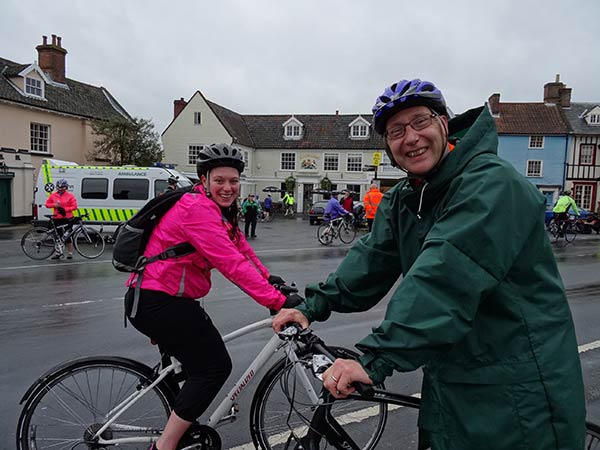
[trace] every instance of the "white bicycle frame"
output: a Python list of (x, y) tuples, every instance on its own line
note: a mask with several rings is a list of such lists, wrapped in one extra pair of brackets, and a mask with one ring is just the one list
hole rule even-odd
[[(287, 357), (290, 362), (296, 364), (299, 359), (295, 352), (295, 343), (281, 340), (275, 333), (229, 391), (205, 423), (214, 428), (235, 421), (238, 410), (236, 401), (269, 360), (280, 348), (284, 348)], [(178, 373), (181, 369), (181, 363), (171, 356), (171, 364), (160, 371), (157, 378), (149, 385), (140, 391), (135, 392), (106, 414), (106, 422), (94, 435), (98, 445), (117, 445), (126, 443), (155, 442), (159, 437), (135, 437), (111, 439), (104, 439), (100, 436), (110, 427), (115, 430), (126, 431), (139, 431), (150, 432), (154, 430), (143, 427), (120, 424), (115, 421), (128, 409), (172, 372)], [(271, 328), (272, 319), (268, 318), (243, 327), (222, 337), (225, 343), (229, 342), (257, 331)], [(314, 390), (306, 372), (298, 369), (297, 374), (299, 383), (303, 386), (307, 394), (316, 404), (319, 400), (319, 396)]]

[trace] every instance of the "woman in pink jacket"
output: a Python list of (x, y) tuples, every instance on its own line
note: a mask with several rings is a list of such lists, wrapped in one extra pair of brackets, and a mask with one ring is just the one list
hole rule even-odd
[[(291, 296), (286, 304), (286, 297), (271, 285), (284, 283), (280, 277), (270, 274), (249, 245), (237, 225), (237, 199), (240, 187), (240, 175), (244, 168), (241, 151), (224, 144), (203, 146), (198, 155), (197, 170), (201, 182), (189, 193), (185, 194), (163, 217), (153, 231), (144, 254), (151, 257), (171, 246), (185, 242), (192, 244), (196, 252), (182, 257), (158, 261), (147, 266), (141, 283), (139, 304), (135, 317), (128, 318), (135, 328), (155, 341), (160, 347), (180, 361), (188, 377), (175, 402), (174, 409), (159, 440), (151, 446), (151, 450), (174, 450), (187, 429), (206, 409), (223, 385), (231, 372), (231, 361), (219, 333), (197, 299), (206, 295), (211, 288), (211, 271), (214, 267), (264, 307), (276, 310), (295, 301)], [(131, 308), (137, 279), (133, 274), (128, 283), (129, 289), (125, 297), (127, 310)]]

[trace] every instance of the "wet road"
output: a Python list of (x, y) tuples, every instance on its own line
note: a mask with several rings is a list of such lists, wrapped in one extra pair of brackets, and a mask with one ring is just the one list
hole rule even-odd
[[(0, 449), (14, 449), (16, 422), (20, 411), (19, 400), (29, 385), (42, 373), (60, 362), (81, 356), (100, 355), (116, 355), (134, 358), (151, 365), (157, 361), (157, 351), (131, 327), (123, 328), (122, 296), (127, 275), (115, 271), (110, 263), (108, 251), (101, 259), (89, 261), (77, 256), (71, 261), (31, 261), (19, 249), (19, 238), (25, 229), (0, 229), (0, 287), (0, 353), (3, 363), (0, 373)], [(600, 395), (600, 349), (596, 348), (600, 338), (600, 237), (580, 235), (573, 245), (556, 249), (557, 260), (566, 285), (576, 325), (591, 415), (600, 422), (600, 409), (596, 400)], [(253, 244), (259, 256), (272, 272), (294, 281), (301, 287), (310, 282), (321, 279), (338, 265), (349, 247), (341, 243), (325, 248), (316, 241), (316, 229), (301, 221), (277, 221), (267, 225), (259, 224), (258, 237)], [(215, 273), (213, 289), (204, 302), (204, 306), (221, 332), (226, 333), (247, 324), (267, 317), (266, 310), (250, 300), (239, 289)], [(363, 337), (383, 316), (386, 304), (384, 300), (374, 310), (351, 317), (335, 316), (325, 324), (316, 324), (315, 329), (328, 343), (347, 346)], [(270, 335), (267, 330), (233, 342), (229, 347), (234, 363), (234, 376), (239, 375)], [(248, 391), (240, 403), (242, 411), (236, 424), (219, 428), (226, 448), (241, 447), (251, 441), (247, 430), (249, 403), (252, 392)], [(420, 374), (396, 375), (387, 386), (402, 392), (414, 393), (419, 391)], [(388, 448), (385, 443), (395, 441), (386, 435), (379, 448)]]

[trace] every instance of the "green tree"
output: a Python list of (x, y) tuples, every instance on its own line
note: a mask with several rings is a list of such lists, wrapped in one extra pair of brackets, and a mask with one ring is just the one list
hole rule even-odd
[(146, 166), (162, 160), (164, 154), (160, 142), (159, 134), (154, 130), (154, 126), (150, 119), (134, 118), (130, 121), (125, 119), (98, 120), (91, 123), (92, 131), (96, 138), (94, 144), (95, 148), (86, 155), (91, 159), (108, 160), (111, 165), (121, 165), (130, 164), (140, 166)]

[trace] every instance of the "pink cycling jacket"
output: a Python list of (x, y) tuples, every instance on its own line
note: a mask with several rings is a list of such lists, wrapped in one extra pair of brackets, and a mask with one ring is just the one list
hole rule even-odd
[[(185, 256), (152, 263), (147, 266), (144, 272), (141, 288), (160, 291), (176, 296), (191, 298), (205, 297), (211, 287), (211, 270), (215, 268), (260, 304), (266, 307), (279, 310), (285, 301), (285, 296), (268, 283), (269, 271), (260, 261), (242, 234), (238, 232), (238, 243), (233, 243), (228, 234), (231, 225), (225, 221), (217, 204), (207, 198), (202, 187), (198, 185), (192, 193), (185, 194), (163, 217), (153, 231), (144, 254), (149, 257), (159, 253), (171, 246), (186, 242), (194, 246), (196, 252)], [(134, 286), (137, 277), (134, 273), (127, 282), (128, 287)]]

